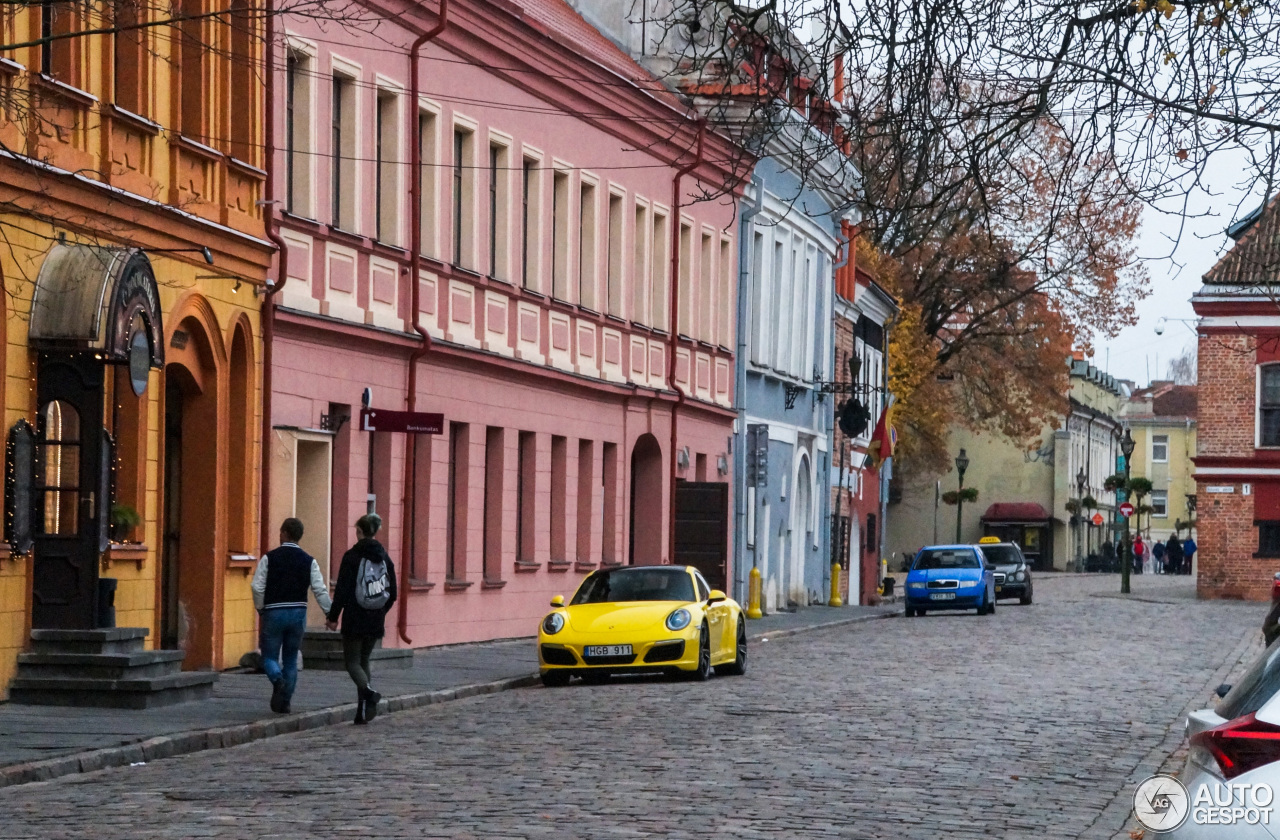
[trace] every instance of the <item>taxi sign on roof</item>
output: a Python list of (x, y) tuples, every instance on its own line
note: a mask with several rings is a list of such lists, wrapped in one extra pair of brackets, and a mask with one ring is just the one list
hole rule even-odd
[(991, 536), (987, 536), (979, 539), (979, 544), (997, 544), (1001, 541), (999, 537)]

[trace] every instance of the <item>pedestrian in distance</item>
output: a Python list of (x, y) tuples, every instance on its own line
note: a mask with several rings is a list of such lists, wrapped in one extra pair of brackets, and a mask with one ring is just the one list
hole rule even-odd
[(1165, 548), (1165, 544), (1158, 540), (1151, 548), (1152, 555), (1153, 573), (1160, 574), (1164, 573)]
[(1170, 574), (1183, 574), (1184, 550), (1176, 532), (1166, 541), (1166, 563)]
[(1184, 574), (1192, 574), (1194, 555), (1198, 548), (1193, 536), (1189, 534), (1188, 538), (1183, 542), (1184, 564)]
[(383, 546), (374, 538), (383, 523), (380, 516), (370, 513), (356, 521), (357, 543), (343, 555), (327, 626), (331, 630), (337, 629), (340, 618), (345, 666), (358, 691), (357, 706), (354, 724), (365, 724), (376, 717), (381, 696), (371, 685), (370, 656), (384, 633), (385, 617), (396, 600), (397, 592), (395, 567)]
[(304, 532), (302, 521), (292, 517), (284, 520), (279, 533), (281, 545), (265, 554), (258, 563), (251, 584), (252, 595), (260, 617), (259, 644), (264, 670), (273, 688), (269, 707), (276, 713), (289, 713), (297, 682), (299, 652), (306, 625), (308, 587), (323, 611), (330, 611), (331, 601), (318, 562), (297, 544)]
[(1134, 571), (1138, 574), (1142, 574), (1145, 566), (1146, 552), (1146, 546), (1139, 532), (1135, 537), (1133, 545), (1134, 563)]

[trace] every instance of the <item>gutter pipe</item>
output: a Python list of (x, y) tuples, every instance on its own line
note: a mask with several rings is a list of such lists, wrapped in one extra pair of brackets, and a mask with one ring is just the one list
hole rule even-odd
[[(764, 181), (753, 171), (750, 183), (755, 191), (755, 200), (753, 204), (742, 209), (740, 216), (739, 255), (738, 312), (735, 375), (735, 399), (739, 428), (736, 436), (739, 442), (735, 456), (735, 474), (742, 477), (746, 475), (747, 416), (745, 403), (748, 336), (746, 330), (749, 319), (750, 262), (749, 255), (753, 241), (751, 235), (754, 217), (763, 209)], [(745, 557), (747, 542), (747, 503), (748, 489), (744, 486), (741, 493), (735, 493), (735, 531), (739, 556)], [(735, 564), (735, 599), (745, 603), (746, 582), (739, 564)], [(759, 549), (758, 544), (753, 551), (753, 566)]]
[[(412, 327), (423, 341), (409, 355), (406, 390), (407, 411), (413, 412), (416, 407), (418, 362), (434, 348), (432, 338), (420, 321), (420, 269), (422, 244), (421, 171), (421, 122), (417, 115), (420, 93), (419, 70), (421, 48), (444, 31), (447, 24), (448, 0), (441, 0), (437, 24), (420, 35), (412, 44), (409, 51), (411, 138), (411, 153), (409, 186), (411, 232), (410, 241), (410, 303)], [(416, 487), (416, 436), (409, 433), (406, 437), (406, 452), (404, 466), (402, 517), (401, 583), (408, 582), (410, 561), (414, 548), (414, 514)], [(397, 615), (397, 634), (407, 646), (413, 642), (407, 635), (407, 614), (409, 587), (402, 585), (399, 591)]]
[[(669, 281), (670, 311), (667, 382), (677, 395), (676, 401), (672, 408), (670, 439), (670, 465), (669, 532), (667, 564), (675, 563), (676, 534), (675, 526), (678, 455), (677, 449), (679, 408), (685, 403), (686, 395), (676, 381), (676, 364), (679, 333), (679, 299), (678, 290), (680, 263), (680, 232), (681, 184), (683, 177), (703, 163), (706, 118), (700, 116), (697, 120), (697, 139), (694, 159), (677, 171), (673, 178), (672, 190), (671, 276)], [(690, 356), (690, 374), (692, 380), (694, 359)]]

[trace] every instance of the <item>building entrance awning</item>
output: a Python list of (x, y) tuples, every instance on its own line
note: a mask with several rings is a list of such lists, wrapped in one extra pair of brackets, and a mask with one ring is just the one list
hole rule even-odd
[(993, 525), (1025, 525), (1042, 526), (1047, 524), (1052, 518), (1042, 505), (1032, 502), (1011, 502), (1007, 503), (995, 503), (989, 506), (980, 519), (984, 524)]

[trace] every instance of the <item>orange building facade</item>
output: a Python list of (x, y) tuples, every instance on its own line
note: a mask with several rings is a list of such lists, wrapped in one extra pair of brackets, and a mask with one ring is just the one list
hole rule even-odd
[(264, 237), (259, 26), (241, 7), (182, 2), (186, 24), (169, 24), (170, 4), (120, 3), (112, 19), (96, 4), (54, 2), (0, 10), (0, 278), (4, 282), (1, 353), (6, 436), (5, 544), (0, 552), (0, 692), (8, 685), (32, 628), (92, 629), (113, 618), (116, 625), (148, 628), (147, 647), (184, 650), (186, 669), (226, 668), (257, 646), (249, 582), (258, 541), (261, 379), (260, 297), (274, 248)]

